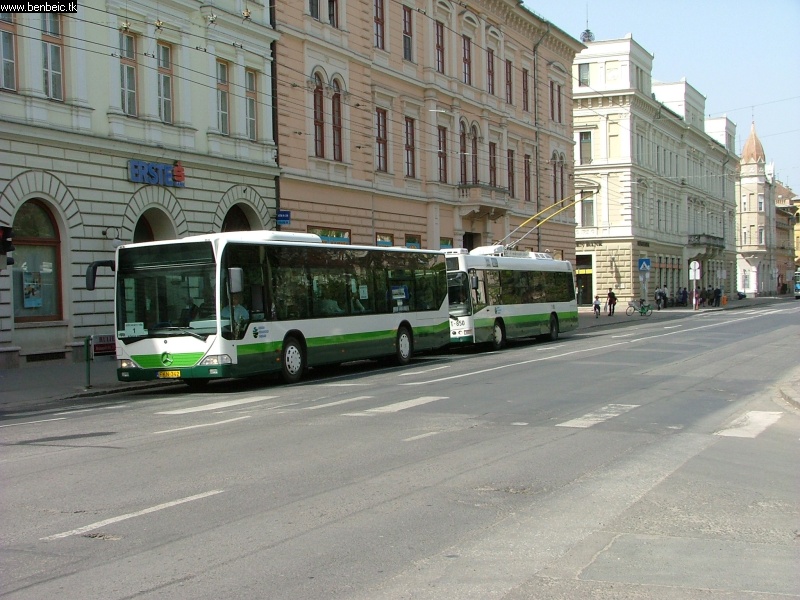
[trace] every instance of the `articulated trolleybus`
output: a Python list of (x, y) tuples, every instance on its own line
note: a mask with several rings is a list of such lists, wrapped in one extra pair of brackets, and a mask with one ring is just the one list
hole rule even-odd
[(213, 379), (281, 372), (285, 382), (298, 382), (308, 367), (389, 356), (406, 365), (415, 350), (435, 350), (450, 343), (445, 256), (437, 251), (324, 244), (316, 234), (265, 231), (204, 234), (177, 240), (130, 244), (118, 247), (115, 261), (98, 261), (87, 268), (87, 289), (94, 289), (97, 266), (115, 268), (115, 324), (118, 377), (120, 381), (178, 379), (195, 386)]
[(536, 336), (555, 341), (560, 333), (576, 329), (579, 324), (572, 266), (568, 261), (554, 260), (549, 254), (509, 250), (501, 245), (476, 248), (469, 252), (464, 249), (446, 250), (446, 259), (450, 306), (451, 344), (491, 343), (496, 350), (502, 348), (508, 339), (532, 337)]

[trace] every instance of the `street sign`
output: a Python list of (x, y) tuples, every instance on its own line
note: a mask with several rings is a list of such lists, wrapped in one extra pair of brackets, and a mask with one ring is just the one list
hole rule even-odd
[(638, 265), (639, 271), (650, 271), (651, 269), (651, 259), (649, 258), (640, 258), (638, 262)]
[(277, 218), (276, 220), (278, 225), (287, 225), (291, 224), (291, 211), (287, 210), (277, 210)]
[(94, 356), (110, 355), (114, 355), (116, 351), (114, 335), (92, 335), (92, 350)]
[(690, 275), (689, 279), (695, 281), (701, 279), (700, 268), (700, 263), (697, 261), (692, 261), (690, 264)]

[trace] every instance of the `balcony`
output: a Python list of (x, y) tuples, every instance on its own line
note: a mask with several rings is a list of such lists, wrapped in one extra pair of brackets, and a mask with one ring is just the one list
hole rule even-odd
[(509, 207), (509, 195), (507, 189), (483, 184), (460, 184), (458, 188), (460, 203), (459, 214), (464, 218), (477, 219), (485, 217), (495, 220), (505, 215)]
[(688, 235), (688, 246), (706, 246), (712, 248), (725, 249), (725, 242), (723, 237), (713, 236), (706, 234)]

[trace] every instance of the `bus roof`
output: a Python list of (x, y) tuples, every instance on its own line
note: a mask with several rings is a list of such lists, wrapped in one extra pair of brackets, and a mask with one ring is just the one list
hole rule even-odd
[(162, 245), (209, 241), (216, 246), (219, 242), (230, 243), (257, 243), (261, 242), (278, 243), (285, 242), (329, 248), (368, 249), (377, 249), (389, 251), (443, 254), (441, 250), (416, 249), (397, 246), (372, 246), (343, 244), (339, 245), (323, 242), (319, 235), (300, 232), (289, 232), (269, 230), (255, 230), (202, 234), (172, 239), (143, 242), (135, 244), (127, 243), (118, 248), (123, 249), (132, 245)]

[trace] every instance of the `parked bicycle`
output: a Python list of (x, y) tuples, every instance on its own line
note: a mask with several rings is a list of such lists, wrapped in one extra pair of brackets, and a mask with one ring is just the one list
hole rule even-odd
[(638, 301), (640, 302), (630, 301), (626, 310), (626, 315), (631, 316), (637, 312), (642, 316), (650, 316), (653, 311), (652, 305), (646, 303), (642, 300)]

